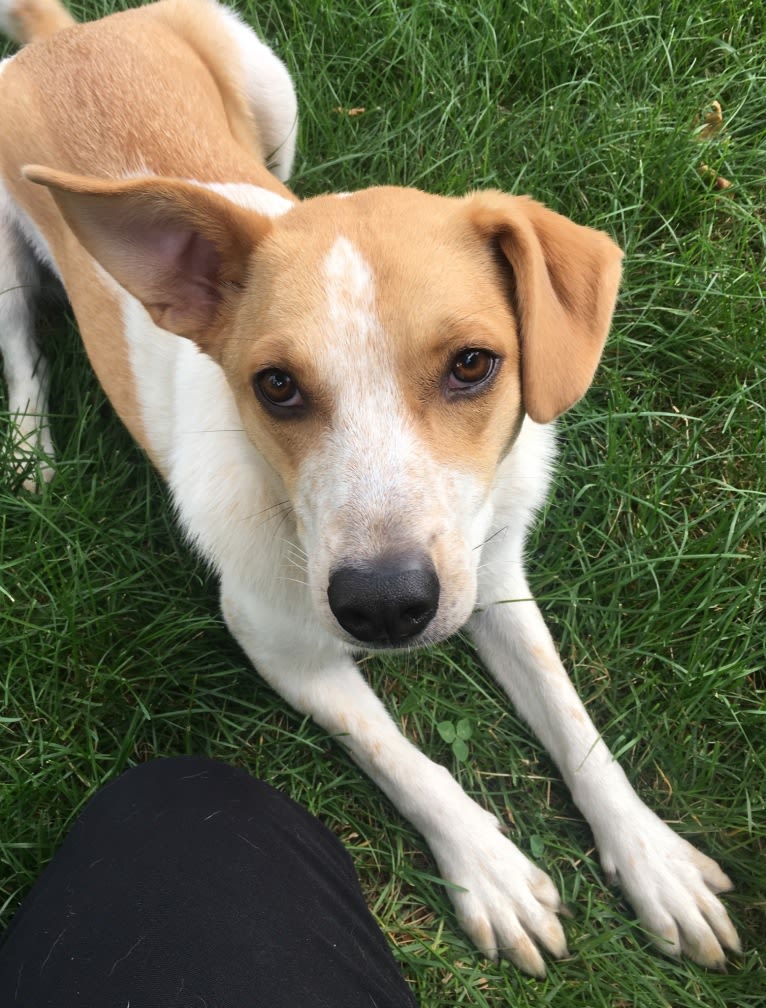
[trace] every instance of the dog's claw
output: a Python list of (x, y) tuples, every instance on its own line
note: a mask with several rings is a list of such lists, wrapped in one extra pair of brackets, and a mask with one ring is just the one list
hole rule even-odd
[(736, 953), (742, 951), (738, 935), (717, 895), (732, 888), (731, 880), (713, 860), (700, 852), (672, 830), (636, 798), (630, 817), (632, 831), (602, 831), (599, 840), (603, 866), (609, 879), (618, 883), (635, 910), (642, 926), (660, 951), (675, 958), (685, 955), (704, 967), (720, 971), (726, 967), (726, 950)]
[(517, 847), (498, 830), (492, 817), (482, 811), (480, 821), (475, 824), (466, 845), (454, 846), (437, 854), (445, 876), (455, 885), (451, 892), (462, 927), (481, 952), (494, 961), (504, 957), (529, 975), (541, 978), (547, 975), (543, 953), (558, 959), (568, 955), (567, 942), (558, 916), (563, 909), (560, 897), (552, 880), (527, 859)]

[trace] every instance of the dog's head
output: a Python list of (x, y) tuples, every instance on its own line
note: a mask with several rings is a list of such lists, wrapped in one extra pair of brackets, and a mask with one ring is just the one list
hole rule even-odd
[(384, 188), (281, 205), (276, 216), (250, 211), (208, 188), (172, 180), (140, 179), (117, 183), (78, 179), (36, 168), (28, 176), (50, 186), (65, 217), (82, 244), (121, 285), (142, 302), (158, 326), (192, 339), (224, 369), (246, 433), (279, 474), (291, 498), (312, 596), (333, 632), (355, 645), (398, 647), (441, 639), (458, 629), (473, 611), (479, 548), (491, 524), (491, 491), (497, 467), (514, 443), (525, 415), (542, 424), (552, 420), (583, 396), (591, 381), (607, 335), (619, 282), (621, 253), (608, 237), (569, 221), (527, 198), (488, 192), (452, 200), (405, 189)]

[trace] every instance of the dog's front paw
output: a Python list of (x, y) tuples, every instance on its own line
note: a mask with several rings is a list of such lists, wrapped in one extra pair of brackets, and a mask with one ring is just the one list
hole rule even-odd
[(674, 832), (637, 799), (628, 814), (615, 816), (596, 834), (603, 867), (610, 881), (619, 883), (643, 926), (661, 951), (672, 956), (685, 954), (706, 968), (723, 969), (726, 961), (725, 948), (738, 953), (741, 947), (736, 931), (716, 894), (730, 890), (733, 884), (716, 863)]
[(461, 925), (480, 951), (493, 959), (505, 957), (525, 972), (542, 978), (546, 971), (541, 949), (558, 959), (567, 955), (566, 940), (557, 914), (561, 911), (561, 901), (554, 883), (499, 831), (497, 820), (483, 811), (482, 817), (467, 830), (462, 822), (459, 844), (454, 837), (435, 851), (443, 875), (451, 885), (450, 894)]

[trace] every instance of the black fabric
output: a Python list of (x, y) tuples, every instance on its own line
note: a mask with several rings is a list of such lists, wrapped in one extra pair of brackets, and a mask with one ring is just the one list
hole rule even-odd
[(156, 761), (130, 770), (97, 794), (88, 804), (15, 917), (0, 946), (0, 1004), (5, 1008), (113, 1008), (382, 1008), (413, 1008), (415, 1003), (364, 900), (350, 858), (338, 840), (310, 814), (287, 797), (241, 771), (208, 760), (191, 757)]

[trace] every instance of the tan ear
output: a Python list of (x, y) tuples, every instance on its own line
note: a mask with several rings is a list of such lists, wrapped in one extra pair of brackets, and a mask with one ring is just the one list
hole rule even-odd
[(494, 240), (511, 267), (513, 276), (513, 305), (520, 326), (522, 394), (525, 410), (533, 420), (546, 424), (577, 402), (590, 386), (608, 334), (620, 280), (622, 252), (606, 234), (576, 224), (527, 197), (512, 197), (495, 191), (468, 197), (474, 224), (484, 238)]
[(250, 254), (271, 228), (270, 219), (240, 208), (214, 192), (181, 180), (150, 177), (119, 181), (80, 177), (34, 165), (24, 167), (23, 174), (31, 181), (47, 186), (71, 230), (90, 255), (126, 290), (142, 303), (157, 326), (193, 340), (215, 357), (215, 336), (222, 314), (245, 284)]

